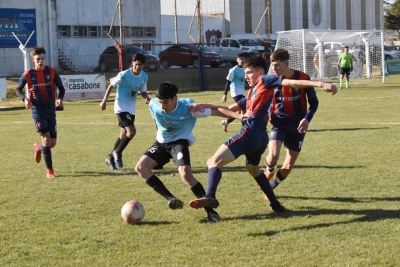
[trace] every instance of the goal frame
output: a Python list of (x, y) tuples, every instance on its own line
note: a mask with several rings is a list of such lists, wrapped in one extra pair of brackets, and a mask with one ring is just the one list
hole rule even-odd
[[(353, 56), (355, 65), (354, 72), (351, 73), (350, 78), (356, 82), (360, 82), (366, 79), (381, 78), (383, 83), (385, 82), (386, 71), (384, 49), (384, 32), (379, 30), (366, 30), (362, 31), (344, 30), (340, 30), (300, 29), (301, 30), (279, 31), (275, 49), (284, 48), (288, 50), (291, 58), (289, 66), (295, 69), (300, 70), (308, 74), (314, 72), (318, 72), (313, 79), (323, 81), (336, 82), (340, 78), (337, 70), (337, 62), (340, 52), (332, 50), (326, 50), (326, 44), (340, 43), (342, 45), (348, 45)], [(318, 56), (317, 62), (310, 62), (310, 53), (314, 57)], [(326, 61), (328, 52), (330, 57), (330, 61)], [(326, 74), (329, 67), (331, 75)], [(268, 73), (272, 73), (271, 67)]]

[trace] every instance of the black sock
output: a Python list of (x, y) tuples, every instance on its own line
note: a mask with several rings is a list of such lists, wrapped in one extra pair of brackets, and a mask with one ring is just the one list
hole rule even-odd
[(268, 172), (270, 172), (270, 173), (274, 171), (275, 170), (276, 164), (275, 165), (271, 165), (271, 166), (267, 164), (266, 165)]
[(231, 123), (231, 122), (235, 120), (232, 118), (228, 118), (227, 120), (227, 124)]
[(44, 145), (42, 150), (44, 159), (47, 169), (51, 169), (53, 168), (52, 165), (52, 161), (51, 148), (49, 147), (44, 147)]
[(206, 196), (215, 198), (218, 185), (222, 177), (222, 172), (220, 168), (216, 167), (213, 167), (208, 170), (208, 172), (207, 187)]
[(262, 190), (268, 198), (271, 204), (279, 203), (275, 195), (267, 178), (263, 171), (262, 173), (258, 176), (254, 178)]
[(276, 176), (277, 177), (273, 179), (270, 183), (270, 184), (272, 188), (273, 189), (277, 187), (282, 181), (286, 179), (286, 177), (283, 177), (280, 173), (280, 171), (278, 171)]
[[(115, 143), (113, 149), (113, 151), (112, 152), (117, 149), (121, 141), (121, 140), (118, 136), (118, 138)], [(111, 154), (112, 156), (112, 153)]]
[(146, 181), (147, 184), (155, 190), (155, 191), (168, 200), (174, 197), (157, 176), (153, 175)]
[[(200, 182), (199, 181), (196, 185), (191, 188), (192, 191), (197, 198), (199, 198), (205, 196), (206, 193), (204, 188)], [(208, 214), (208, 212), (212, 212), (215, 210), (212, 208), (208, 207), (204, 207), (204, 208)]]
[(117, 154), (120, 155), (121, 155), (123, 151), (132, 139), (131, 139), (125, 135), (124, 135), (121, 140), (117, 148), (115, 149)]

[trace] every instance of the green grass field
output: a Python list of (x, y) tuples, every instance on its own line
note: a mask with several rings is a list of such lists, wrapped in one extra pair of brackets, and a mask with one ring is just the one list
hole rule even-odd
[[(136, 118), (137, 134), (124, 153), (125, 168), (112, 172), (103, 162), (114, 143), (119, 130), (110, 99), (107, 111), (100, 112), (99, 100), (85, 101), (66, 101), (64, 111), (58, 113), (58, 145), (52, 150), (56, 179), (45, 179), (45, 163), (36, 164), (33, 158), (33, 143), (40, 140), (34, 129), (29, 111), (22, 108), (22, 102), (8, 103), (8, 108), (0, 109), (1, 162), (0, 191), (0, 266), (254, 266), (400, 266), (400, 170), (399, 159), (400, 101), (399, 76), (388, 76), (386, 85), (379, 82), (372, 86), (355, 85), (350, 89), (341, 90), (334, 96), (318, 90), (320, 103), (318, 111), (310, 125), (302, 152), (292, 173), (275, 191), (280, 201), (289, 211), (281, 216), (271, 212), (254, 180), (246, 173), (243, 156), (224, 168), (217, 196), (220, 202), (219, 212), (222, 218), (221, 223), (205, 224), (205, 211), (190, 209), (188, 202), (195, 197), (181, 180), (174, 164), (170, 163), (156, 173), (175, 195), (187, 203), (182, 210), (169, 210), (166, 201), (142, 181), (134, 172), (134, 166), (142, 154), (155, 141), (155, 129), (146, 105), (140, 100)], [(195, 175), (205, 186), (207, 173), (206, 161), (226, 139), (232, 136), (240, 127), (239, 121), (230, 125), (227, 133), (223, 133), (218, 116), (198, 120), (194, 131), (198, 142), (191, 148), (192, 164)], [(142, 225), (128, 225), (121, 219), (120, 210), (125, 201), (137, 199), (146, 207), (146, 215)], [(219, 102), (222, 92), (202, 92), (179, 95), (192, 98), (198, 102)]]

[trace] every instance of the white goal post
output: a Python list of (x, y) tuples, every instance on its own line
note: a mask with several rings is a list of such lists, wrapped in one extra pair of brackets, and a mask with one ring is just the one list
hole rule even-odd
[[(374, 30), (370, 31), (328, 30), (314, 30), (304, 29), (300, 30), (284, 31), (279, 32), (275, 49), (280, 48), (288, 49), (290, 56), (289, 66), (295, 69), (300, 70), (308, 74), (312, 79), (330, 82), (337, 82), (339, 78), (339, 73), (337, 67), (337, 63), (344, 46), (349, 46), (349, 52), (353, 54), (353, 70), (350, 76), (352, 83), (360, 83), (374, 79), (381, 79), (385, 83), (385, 65), (384, 42), (383, 31)], [(268, 73), (272, 73), (271, 67)]]

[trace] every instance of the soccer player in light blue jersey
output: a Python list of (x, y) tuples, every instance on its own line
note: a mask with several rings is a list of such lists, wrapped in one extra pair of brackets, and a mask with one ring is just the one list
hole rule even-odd
[[(246, 93), (245, 92), (245, 73), (243, 67), (244, 60), (249, 57), (247, 53), (239, 53), (236, 60), (237, 63), (238, 64), (230, 69), (226, 78), (226, 83), (224, 92), (223, 96), (221, 100), (224, 104), (226, 102), (228, 90), (229, 90), (232, 97), (237, 104), (241, 99), (245, 98)], [(230, 123), (235, 119), (230, 118), (221, 121), (223, 128), (224, 132), (227, 132), (227, 128), (229, 123)]]
[(106, 164), (113, 170), (116, 170), (116, 165), (121, 168), (123, 168), (122, 153), (129, 143), (132, 140), (136, 133), (136, 129), (134, 123), (135, 119), (137, 94), (140, 93), (148, 105), (150, 99), (147, 94), (147, 89), (148, 75), (143, 70), (146, 59), (142, 53), (138, 52), (132, 57), (132, 67), (129, 69), (118, 73), (116, 77), (110, 79), (110, 84), (106, 91), (102, 101), (99, 105), (102, 110), (106, 110), (106, 102), (113, 88), (116, 87), (116, 95), (114, 103), (114, 112), (118, 118), (120, 130), (120, 134), (115, 143), (112, 151), (105, 160)]
[[(189, 186), (196, 197), (201, 197), (205, 195), (205, 190), (202, 184), (194, 177), (191, 169), (189, 147), (196, 141), (192, 131), (196, 123), (197, 118), (212, 115), (224, 116), (219, 112), (225, 112), (237, 119), (241, 119), (241, 115), (228, 110), (222, 111), (219, 109), (204, 109), (203, 111), (193, 112), (191, 106), (195, 101), (188, 98), (177, 99), (178, 87), (168, 82), (165, 82), (160, 84), (156, 91), (156, 98), (151, 100), (149, 106), (152, 117), (154, 119), (157, 131), (156, 140), (154, 144), (148, 149), (140, 159), (135, 168), (136, 171), (143, 180), (159, 194), (168, 200), (168, 204), (171, 209), (181, 209), (184, 203), (173, 195), (166, 187), (163, 183), (152, 171), (154, 169), (160, 169), (172, 159), (177, 167), (182, 180)], [(211, 223), (219, 221), (220, 217), (213, 208), (205, 207), (207, 214), (207, 221)]]

